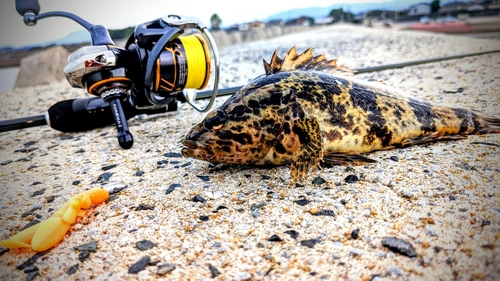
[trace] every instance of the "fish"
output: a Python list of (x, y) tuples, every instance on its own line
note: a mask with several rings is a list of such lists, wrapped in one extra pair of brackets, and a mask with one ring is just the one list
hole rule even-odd
[(350, 70), (337, 64), (337, 59), (327, 60), (325, 54), (313, 56), (312, 47), (298, 54), (294, 45), (281, 60), (276, 50), (269, 63), (263, 59), (265, 74), (259, 76), (240, 89), (219, 107), (206, 115), (205, 119), (190, 130), (182, 142), (182, 156), (214, 163), (264, 165), (289, 165), (292, 182), (303, 181), (310, 171), (320, 168), (320, 164), (338, 165), (375, 163), (376, 161), (363, 155), (375, 151), (393, 149), (439, 141), (461, 140), (472, 134), (500, 133), (500, 119), (468, 108), (443, 105), (403, 94), (381, 83), (354, 79)]

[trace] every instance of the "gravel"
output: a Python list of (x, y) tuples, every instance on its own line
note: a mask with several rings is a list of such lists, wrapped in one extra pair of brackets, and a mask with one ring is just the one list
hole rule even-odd
[[(126, 186), (112, 200), (91, 208), (71, 227), (69, 233), (50, 251), (35, 254), (32, 250), (9, 250), (0, 254), (0, 280), (37, 279), (121, 280), (165, 278), (169, 280), (219, 278), (230, 280), (276, 279), (373, 280), (446, 280), (450, 278), (466, 280), (498, 280), (500, 259), (499, 151), (500, 135), (469, 136), (466, 140), (444, 142), (371, 153), (369, 157), (379, 162), (365, 165), (324, 167), (313, 173), (302, 184), (290, 186), (289, 167), (210, 166), (207, 162), (181, 158), (179, 140), (206, 115), (183, 103), (177, 113), (131, 119), (128, 124), (136, 142), (130, 150), (119, 149), (113, 126), (82, 133), (60, 133), (45, 126), (0, 133), (0, 239), (5, 239), (19, 232), (23, 226), (39, 217), (48, 218), (74, 194), (110, 182), (119, 182)], [(315, 55), (323, 53), (352, 69), (494, 49), (500, 49), (500, 41), (419, 32), (336, 25), (261, 41), (220, 48), (221, 66), (221, 88), (243, 85), (263, 72), (262, 59), (269, 60), (276, 49), (281, 57), (295, 44), (299, 53), (312, 46)], [(358, 75), (356, 79), (373, 79), (411, 95), (441, 103), (465, 106), (500, 117), (500, 54), (478, 56)], [(70, 88), (65, 80), (54, 84), (16, 90), (2, 94), (1, 119), (22, 117), (41, 113), (58, 101), (86, 96), (83, 90)], [(396, 237), (411, 244), (418, 256), (409, 259), (384, 247), (381, 241), (387, 237)], [(96, 240), (96, 252), (76, 251), (72, 248)], [(144, 240), (154, 241), (157, 246), (141, 251), (135, 244)], [(313, 215), (322, 210), (335, 210), (334, 217)], [(352, 235), (353, 229), (361, 229), (362, 240)], [(433, 218), (434, 224), (425, 223), (421, 218)], [(274, 234), (283, 241), (268, 241)], [(227, 98), (216, 99), (216, 107)], [(197, 101), (199, 107), (208, 101)], [(42, 190), (41, 194), (32, 197), (33, 193)], [(251, 206), (261, 206), (252, 212)], [(35, 271), (24, 272), (27, 267)]]

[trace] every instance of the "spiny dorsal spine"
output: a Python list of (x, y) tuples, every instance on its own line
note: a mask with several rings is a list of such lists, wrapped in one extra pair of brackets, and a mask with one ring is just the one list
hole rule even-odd
[(313, 70), (334, 73), (352, 74), (352, 71), (348, 70), (346, 67), (337, 65), (337, 59), (327, 60), (324, 54), (313, 57), (312, 50), (312, 46), (300, 54), (297, 54), (296, 47), (294, 45), (282, 59), (278, 56), (277, 51), (274, 52), (270, 63), (263, 59), (264, 68), (267, 75), (275, 74), (279, 72), (299, 70)]

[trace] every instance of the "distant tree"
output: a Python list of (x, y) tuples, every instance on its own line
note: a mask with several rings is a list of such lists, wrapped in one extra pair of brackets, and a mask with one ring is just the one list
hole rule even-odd
[(212, 31), (216, 31), (220, 30), (220, 26), (222, 21), (220, 17), (216, 14), (213, 14), (210, 19), (211, 23), (211, 29)]
[(344, 12), (342, 8), (338, 8), (340, 9), (334, 9), (330, 11), (329, 16), (333, 18), (334, 20), (334, 22), (338, 22), (342, 19)]
[(440, 8), (440, 1), (438, 0), (433, 0), (430, 4), (431, 15), (432, 14), (433, 14), (437, 13)]

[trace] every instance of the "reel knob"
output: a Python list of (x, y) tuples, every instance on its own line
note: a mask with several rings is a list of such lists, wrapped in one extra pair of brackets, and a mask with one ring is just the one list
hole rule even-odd
[(130, 149), (133, 145), (133, 137), (129, 130), (127, 120), (121, 104), (122, 95), (126, 94), (127, 89), (119, 88), (115, 88), (113, 89), (107, 90), (102, 93), (101, 96), (104, 101), (109, 103), (118, 133), (117, 136), (120, 147), (124, 149)]

